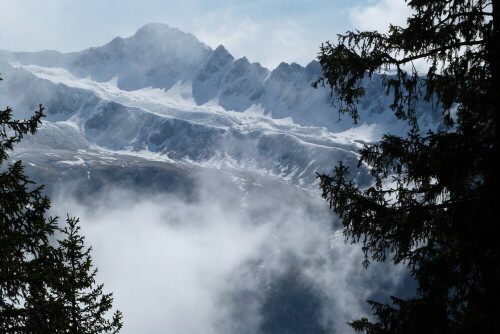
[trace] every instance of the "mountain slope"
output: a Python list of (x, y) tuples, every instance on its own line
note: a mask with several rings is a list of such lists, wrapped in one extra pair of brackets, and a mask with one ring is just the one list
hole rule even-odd
[[(115, 82), (100, 83), (89, 78), (81, 79), (63, 69), (42, 67), (35, 65), (24, 65), (13, 68), (6, 64), (2, 69), (6, 82), (12, 82), (14, 86), (4, 86), (6, 98), (14, 102), (15, 110), (30, 111), (36, 106), (35, 101), (45, 99), (49, 122), (71, 122), (82, 134), (86, 142), (115, 151), (144, 151), (160, 153), (178, 161), (183, 160), (199, 165), (226, 166), (253, 170), (309, 188), (315, 183), (314, 173), (325, 171), (333, 161), (342, 159), (354, 164), (356, 159), (355, 151), (362, 139), (370, 139), (370, 134), (363, 131), (333, 134), (321, 128), (305, 127), (281, 120), (274, 120), (266, 116), (248, 112), (240, 113), (225, 110), (218, 106), (197, 106), (191, 98), (182, 96), (183, 87), (174, 87), (168, 91), (156, 89), (145, 89), (134, 91), (121, 90)], [(34, 96), (27, 94), (14, 98), (21, 87), (38, 93)]]

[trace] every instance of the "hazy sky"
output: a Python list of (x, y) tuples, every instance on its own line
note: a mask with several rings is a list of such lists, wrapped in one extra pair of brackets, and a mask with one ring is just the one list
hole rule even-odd
[(407, 13), (404, 0), (209, 0), (23, 0), (0, 0), (0, 49), (19, 51), (34, 51), (53, 49), (65, 52), (81, 50), (93, 46), (101, 46), (117, 36), (128, 37), (143, 25), (150, 22), (164, 23), (195, 35), (202, 41), (214, 48), (222, 43), (236, 57), (246, 56), (251, 61), (260, 61), (265, 67), (274, 68), (282, 61), (295, 62), (304, 65), (314, 59), (322, 42), (335, 39), (336, 34), (351, 29), (384, 29), (388, 22), (403, 24)]

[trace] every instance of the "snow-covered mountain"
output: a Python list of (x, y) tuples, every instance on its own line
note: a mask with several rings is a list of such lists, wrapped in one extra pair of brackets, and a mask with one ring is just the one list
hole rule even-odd
[[(313, 89), (310, 84), (322, 74), (320, 64), (314, 60), (306, 66), (282, 63), (272, 71), (245, 58), (235, 59), (222, 45), (213, 50), (192, 35), (162, 24), (147, 24), (129, 38), (118, 37), (103, 46), (66, 54), (50, 51), (28, 53), (0, 51), (0, 101), (13, 107), (17, 118), (27, 118), (41, 102), (46, 109), (47, 118), (36, 135), (22, 141), (10, 158), (23, 160), (29, 173), (38, 181), (47, 185), (48, 193), (69, 192), (80, 201), (91, 203), (110, 188), (121, 188), (143, 193), (172, 193), (189, 203), (203, 197), (198, 188), (208, 187), (211, 194), (232, 211), (236, 207), (257, 226), (271, 220), (268, 237), (256, 254), (236, 271), (247, 279), (258, 272), (261, 281), (251, 289), (235, 283), (232, 300), (235, 310), (227, 317), (245, 318), (232, 313), (259, 312), (261, 332), (268, 333), (307, 331), (324, 332), (333, 328), (340, 332), (343, 325), (332, 324), (328, 309), (344, 324), (352, 314), (340, 305), (355, 297), (366, 298), (373, 295), (370, 280), (384, 270), (361, 275), (356, 269), (337, 269), (335, 256), (344, 257), (350, 252), (334, 243), (328, 209), (319, 196), (315, 173), (329, 173), (337, 160), (353, 166), (352, 172), (358, 184), (369, 184), (366, 168), (356, 169), (358, 148), (377, 140), (386, 132), (403, 133), (406, 125), (396, 120), (389, 108), (391, 97), (386, 95), (379, 76), (366, 81), (366, 95), (360, 104), (360, 124), (355, 126), (347, 116), (340, 117), (331, 107), (331, 98), (326, 88)], [(321, 290), (336, 280), (329, 272), (336, 273), (345, 279), (355, 272), (364, 288), (353, 287), (351, 292), (338, 285), (330, 292)], [(437, 127), (440, 120), (431, 103), (421, 103), (418, 110), (423, 129)], [(291, 307), (302, 308), (305, 304), (311, 312), (295, 330), (283, 329)], [(286, 225), (282, 220), (296, 221), (298, 216), (305, 220), (315, 237), (304, 238), (282, 231), (299, 227)], [(289, 205), (289, 210), (277, 219), (273, 212)], [(288, 302), (294, 304), (277, 311), (275, 303)], [(228, 326), (223, 332), (253, 332)], [(390, 281), (385, 286), (395, 289), (400, 281)], [(356, 305), (351, 308), (361, 315), (363, 306)], [(287, 283), (291, 287), (290, 294), (281, 291)], [(335, 293), (342, 294), (345, 298), (337, 303)], [(224, 191), (235, 195), (230, 198), (221, 195)], [(347, 256), (357, 261), (360, 254)], [(277, 264), (287, 263), (285, 270)]]
[[(342, 122), (331, 107), (331, 99), (326, 89), (312, 90), (309, 85), (321, 75), (321, 67), (317, 61), (313, 61), (305, 67), (295, 64), (282, 63), (275, 69), (271, 71), (263, 67), (258, 63), (250, 63), (247, 58), (236, 59), (221, 45), (214, 50), (201, 42), (194, 36), (163, 24), (148, 24), (137, 31), (133, 36), (126, 38), (117, 37), (103, 47), (94, 47), (80, 52), (64, 54), (54, 51), (27, 53), (0, 51), (0, 59), (19, 66), (34, 65), (52, 68), (64, 68), (76, 77), (89, 78), (95, 82), (104, 83), (113, 80), (120, 90), (131, 91), (146, 88), (157, 88), (170, 91), (175, 85), (185, 87), (184, 94), (193, 99), (198, 106), (207, 104), (221, 106), (224, 110), (244, 112), (250, 108), (257, 109), (275, 119), (291, 117), (294, 123), (305, 126), (320, 126), (336, 132), (351, 128), (352, 124), (349, 120)], [(380, 113), (388, 108), (392, 99), (386, 96), (378, 76), (367, 84), (366, 96), (361, 103), (362, 122), (370, 124), (380, 121)], [(419, 109), (419, 114), (426, 114), (433, 106), (423, 102)], [(429, 125), (437, 119), (429, 119)]]
[[(197, 40), (194, 36), (162, 24), (147, 24), (129, 38), (116, 38), (106, 45), (74, 53), (64, 54), (53, 51), (29, 53), (0, 52), (0, 71), (8, 85), (0, 85), (0, 96), (14, 106), (19, 117), (26, 117), (41, 101), (46, 108), (51, 122), (70, 121), (78, 128), (87, 142), (115, 151), (131, 150), (159, 153), (176, 161), (185, 160), (200, 164), (224, 165), (262, 171), (276, 177), (291, 181), (297, 185), (311, 185), (314, 181), (314, 173), (328, 171), (336, 160), (356, 161), (355, 151), (360, 144), (373, 141), (387, 131), (399, 133), (405, 129), (404, 123), (398, 122), (391, 113), (383, 113), (391, 103), (377, 77), (368, 82), (367, 94), (361, 103), (361, 123), (355, 127), (347, 116), (341, 118), (331, 107), (331, 99), (327, 89), (312, 89), (309, 84), (321, 75), (321, 67), (314, 61), (304, 68), (297, 64), (281, 64), (271, 72), (257, 63), (250, 63), (246, 58), (236, 59), (221, 45), (214, 50)], [(422, 104), (419, 110), (425, 128), (434, 126), (438, 121), (429, 104)]]

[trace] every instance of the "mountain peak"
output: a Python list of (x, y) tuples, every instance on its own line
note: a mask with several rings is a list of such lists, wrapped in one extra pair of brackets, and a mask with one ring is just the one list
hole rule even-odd
[(137, 33), (141, 32), (142, 33), (151, 32), (155, 32), (171, 30), (175, 30), (180, 31), (179, 29), (171, 27), (168, 25), (163, 23), (159, 23), (151, 22), (153, 23), (148, 23), (138, 29)]
[(178, 28), (172, 27), (166, 24), (160, 23), (148, 23), (140, 28), (131, 38), (140, 41), (146, 41), (164, 43), (170, 44), (175, 43), (179, 43), (188, 45), (192, 45), (197, 44), (202, 45), (206, 48), (209, 48), (205, 44), (198, 40), (193, 34), (184, 32)]
[(227, 49), (221, 44), (213, 51), (217, 54), (221, 54), (222, 52), (222, 54), (229, 53)]
[(213, 52), (211, 58), (210, 56), (211, 62), (215, 62), (219, 64), (219, 66), (229, 63), (235, 60), (234, 59), (234, 58), (229, 52), (223, 45), (219, 45)]

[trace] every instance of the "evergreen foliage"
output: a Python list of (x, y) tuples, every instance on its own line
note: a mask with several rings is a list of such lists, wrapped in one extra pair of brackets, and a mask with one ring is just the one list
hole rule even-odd
[(111, 310), (113, 299), (111, 294), (103, 294), (103, 284), (95, 285), (95, 277), (97, 273), (97, 268), (93, 269), (92, 260), (90, 254), (91, 248), (85, 248), (84, 243), (84, 237), (79, 234), (80, 228), (78, 225), (78, 219), (67, 217), (67, 224), (62, 231), (67, 237), (59, 242), (59, 250), (61, 253), (62, 259), (59, 270), (59, 279), (55, 290), (58, 292), (58, 301), (62, 304), (68, 328), (64, 333), (76, 334), (99, 333), (116, 333), (121, 329), (122, 325), (121, 320), (122, 316), (120, 311), (116, 311), (111, 319), (106, 318), (106, 314)]
[[(13, 120), (10, 106), (0, 112), (0, 199), (0, 333), (71, 333), (116, 333), (121, 327), (121, 313), (117, 311), (110, 321), (104, 315), (110, 310), (112, 301), (111, 294), (102, 294), (102, 284), (94, 288), (96, 270), (92, 270), (90, 254), (90, 249), (84, 250), (82, 237), (78, 235), (77, 220), (68, 217), (68, 226), (60, 230), (57, 217), (45, 217), (50, 206), (50, 199), (42, 194), (43, 186), (38, 186), (26, 175), (21, 161), (10, 163), (8, 159), (14, 144), (20, 142), (25, 135), (35, 133), (42, 119), (44, 108), (40, 105), (34, 116), (27, 120)], [(56, 245), (54, 236), (60, 231), (67, 237)]]
[[(42, 186), (33, 188), (33, 183), (24, 173), (23, 165), (19, 160), (0, 172), (0, 332), (15, 333), (21, 332), (31, 324), (27, 321), (29, 313), (34, 313), (35, 309), (30, 305), (33, 300), (40, 299), (53, 268), (55, 252), (49, 241), (57, 229), (56, 220), (52, 218), (46, 219), (45, 214), (50, 206), (50, 199), (41, 195)], [(28, 133), (34, 134), (43, 116), (43, 108), (41, 107), (30, 120), (22, 121), (12, 120), (12, 109), (8, 107), (0, 112), (0, 164), (4, 166), (8, 158), (8, 151), (13, 149), (13, 144), (18, 142)], [(43, 304), (40, 300), (37, 304), (46, 312), (56, 305), (49, 300), (44, 299)], [(43, 311), (38, 308), (37, 312)]]
[[(405, 263), (419, 285), (414, 299), (404, 300), (392, 297), (392, 305), (370, 301), (377, 321), (362, 319), (349, 324), (357, 331), (368, 333), (472, 333), (500, 332), (498, 299), (500, 295), (500, 249), (497, 205), (500, 165), (499, 139), (500, 47), (500, 5), (498, 1), (484, 0), (407, 0), (412, 12), (406, 27), (390, 26), (388, 33), (354, 31), (339, 36), (338, 42), (322, 45), (319, 59), (325, 74), (312, 85), (329, 85), (340, 113), (348, 113), (356, 122), (359, 118), (357, 104), (364, 91), (362, 79), (379, 72), (388, 91), (394, 98), (391, 108), (397, 117), (408, 122), (410, 129), (405, 138), (386, 134), (378, 144), (361, 148), (358, 167), (368, 164), (374, 184), (367, 189), (360, 189), (350, 177), (349, 168), (340, 163), (331, 175), (318, 175), (323, 196), (341, 219), (346, 240), (362, 243), (366, 267), (370, 260), (383, 261), (390, 257), (395, 263)], [(445, 128), (437, 131), (421, 131), (415, 112), (417, 104), (422, 100), (435, 100), (442, 109)], [(418, 60), (427, 60), (428, 73), (419, 74), (412, 63)]]

